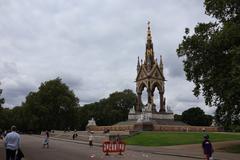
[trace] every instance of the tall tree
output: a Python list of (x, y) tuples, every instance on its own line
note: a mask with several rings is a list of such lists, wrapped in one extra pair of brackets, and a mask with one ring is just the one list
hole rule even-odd
[(25, 115), (29, 118), (28, 129), (38, 130), (49, 129), (64, 129), (69, 127), (72, 129), (77, 128), (78, 122), (77, 108), (79, 100), (69, 88), (67, 85), (62, 82), (60, 78), (55, 78), (57, 79), (52, 80), (42, 83), (37, 92), (30, 92), (26, 98), (26, 102), (22, 105), (25, 107)]
[(210, 106), (217, 106), (216, 115), (216, 120), (227, 128), (234, 124), (240, 125), (240, 51), (240, 0), (205, 0), (204, 4), (206, 10), (206, 14), (215, 18), (216, 22), (200, 23), (194, 28), (194, 34), (190, 35), (190, 31), (187, 27), (185, 31), (186, 34), (183, 39), (177, 50), (178, 56), (183, 58), (184, 69), (186, 73), (187, 80), (194, 82), (195, 86), (193, 90), (195, 96), (199, 96), (201, 92), (205, 99), (205, 103)]

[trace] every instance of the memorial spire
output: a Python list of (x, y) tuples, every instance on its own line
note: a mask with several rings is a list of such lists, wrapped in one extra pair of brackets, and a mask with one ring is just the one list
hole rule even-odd
[(155, 63), (154, 60), (154, 56), (153, 47), (152, 38), (150, 25), (150, 21), (148, 21), (147, 26), (148, 24), (147, 31), (147, 41), (146, 45), (145, 60), (145, 64), (148, 64), (146, 65), (153, 67), (151, 66)]

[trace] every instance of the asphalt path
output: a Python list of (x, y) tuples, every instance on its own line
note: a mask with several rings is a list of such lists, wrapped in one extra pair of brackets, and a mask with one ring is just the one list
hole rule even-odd
[[(106, 156), (102, 151), (102, 148), (97, 146), (93, 146), (91, 149), (88, 145), (70, 142), (55, 140), (50, 139), (50, 147), (48, 148), (42, 148), (43, 137), (25, 135), (21, 135), (21, 141), (22, 139), (21, 146), (23, 152), (24, 152), (25, 156), (24, 160), (120, 160), (118, 159), (125, 160), (136, 160), (134, 159), (141, 160), (195, 160), (192, 158), (181, 157), (173, 156), (147, 153), (128, 150), (127, 148), (123, 155), (119, 155), (116, 153), (111, 153), (110, 156)], [(5, 152), (2, 139), (1, 141), (0, 139), (0, 160), (5, 160)]]

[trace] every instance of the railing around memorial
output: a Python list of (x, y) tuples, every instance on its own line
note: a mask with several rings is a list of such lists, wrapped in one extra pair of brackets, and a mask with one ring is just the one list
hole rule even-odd
[[(217, 132), (222, 131), (224, 130), (220, 127), (216, 127), (200, 126), (181, 125), (160, 125), (154, 124), (153, 127), (153, 131), (165, 131), (186, 132), (200, 132), (204, 131), (211, 132)], [(126, 132), (135, 130), (134, 129), (134, 125), (115, 125), (113, 126), (93, 126), (90, 128), (88, 129), (95, 131), (102, 131), (107, 130), (111, 131), (111, 134), (114, 131), (121, 131)]]

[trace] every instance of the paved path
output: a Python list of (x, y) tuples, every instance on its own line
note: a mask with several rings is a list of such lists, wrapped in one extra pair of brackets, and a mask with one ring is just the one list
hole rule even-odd
[[(149, 153), (142, 151), (134, 151), (130, 149), (127, 148), (126, 152), (121, 156), (116, 154), (112, 154), (109, 156), (105, 156), (102, 152), (102, 148), (98, 146), (94, 146), (91, 150), (88, 145), (79, 143), (74, 143), (70, 141), (69, 142), (62, 140), (64, 141), (54, 140), (50, 140), (50, 148), (48, 149), (43, 149), (42, 146), (42, 142), (43, 138), (37, 136), (21, 135), (22, 139), (22, 149), (25, 155), (25, 159), (28, 160), (80, 160), (78, 159), (85, 160), (121, 160), (136, 160), (134, 159), (141, 160), (195, 160), (195, 158), (190, 158), (175, 156), (156, 154), (158, 153)], [(0, 160), (4, 160), (5, 156), (5, 154), (3, 146), (3, 142), (4, 141), (0, 140)]]
[[(185, 157), (191, 157), (197, 159), (202, 159), (203, 155), (201, 147), (201, 144), (192, 144), (190, 145), (184, 145), (168, 146), (156, 147), (152, 147), (132, 146), (128, 146), (129, 150), (138, 151), (144, 151), (148, 153), (158, 154), (165, 155), (173, 155)], [(240, 160), (240, 154), (238, 154), (222, 152), (221, 149), (224, 146), (229, 146), (235, 144), (240, 144), (240, 141), (229, 141), (225, 142), (217, 142), (213, 143), (213, 144), (215, 151), (213, 155), (214, 156), (216, 160)]]
[[(171, 146), (151, 147), (136, 146), (128, 145), (128, 150), (129, 150), (142, 153), (150, 153), (156, 155), (162, 155), (176, 157), (188, 158), (199, 159), (203, 159), (203, 155), (201, 147), (201, 144), (191, 144), (189, 145), (181, 145)], [(224, 147), (227, 147), (233, 145), (240, 144), (240, 143), (239, 139), (238, 141), (232, 141), (218, 142), (214, 142), (213, 144), (215, 152), (214, 151), (214, 156), (216, 160), (239, 160), (240, 158), (240, 154), (228, 153), (222, 151), (223, 146)], [(66, 141), (74, 143), (87, 144), (87, 142), (85, 141), (74, 141), (69, 139), (53, 138), (57, 140)], [(96, 144), (96, 146), (101, 146), (101, 144)]]
[[(62, 139), (55, 138), (51, 140), (51, 145), (49, 149), (42, 149), (42, 142), (43, 138), (40, 136), (36, 136), (22, 135), (22, 149), (25, 154), (27, 160), (50, 160), (55, 159), (62, 160), (93, 159), (91, 160), (103, 159), (110, 160), (121, 159), (123, 160), (128, 159), (133, 159), (144, 160), (148, 159), (155, 160), (190, 160), (203, 159), (201, 148), (200, 144), (186, 145), (171, 146), (159, 147), (151, 147), (131, 146), (127, 146), (127, 149), (123, 156), (120, 156), (116, 154), (113, 154), (109, 156), (105, 156), (102, 152), (100, 144), (96, 144), (91, 150), (85, 141), (77, 141)], [(213, 144), (216, 151), (214, 155), (217, 160), (240, 160), (240, 154), (236, 154), (221, 152), (218, 151), (224, 146), (228, 146), (234, 144), (240, 144), (240, 141), (231, 141), (227, 142), (218, 142)], [(5, 154), (4, 151), (2, 140), (0, 140), (0, 160), (4, 159)]]

